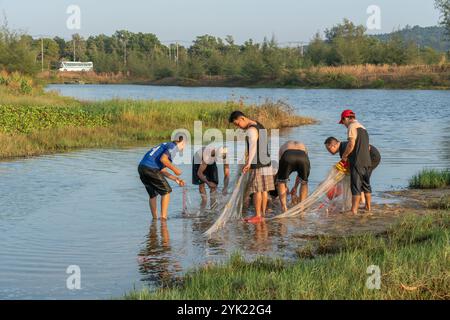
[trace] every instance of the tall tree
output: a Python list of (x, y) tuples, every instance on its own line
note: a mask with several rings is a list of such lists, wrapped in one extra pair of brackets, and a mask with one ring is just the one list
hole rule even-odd
[(450, 37), (450, 0), (435, 0), (435, 7), (440, 10), (441, 14), (441, 19), (440, 23), (446, 30), (448, 36)]

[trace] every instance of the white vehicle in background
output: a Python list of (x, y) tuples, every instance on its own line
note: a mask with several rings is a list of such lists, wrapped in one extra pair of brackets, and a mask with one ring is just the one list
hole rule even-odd
[(62, 61), (60, 65), (59, 71), (64, 72), (86, 72), (93, 71), (93, 62), (76, 62)]

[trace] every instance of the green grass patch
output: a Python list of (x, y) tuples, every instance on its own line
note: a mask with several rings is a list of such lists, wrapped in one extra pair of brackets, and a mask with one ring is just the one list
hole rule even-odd
[(425, 169), (420, 172), (411, 178), (409, 182), (409, 187), (413, 189), (433, 189), (442, 188), (450, 186), (450, 170), (448, 169), (441, 170), (431, 169)]
[[(129, 293), (124, 299), (171, 299), (182, 300), (205, 299), (344, 299), (450, 299), (449, 227), (450, 223), (448, 212), (437, 212), (426, 216), (408, 216), (386, 232), (378, 235), (368, 234), (337, 239), (321, 239), (315, 250), (309, 248), (305, 257), (292, 262), (266, 258), (259, 258), (253, 261), (247, 261), (239, 255), (234, 255), (226, 263), (202, 267), (186, 274), (182, 280), (168, 286), (154, 290), (146, 289)], [(373, 265), (379, 266), (381, 273), (381, 290), (371, 290), (366, 287), (368, 277), (367, 268)], [(323, 249), (332, 245), (332, 251)]]
[(11, 89), (0, 86), (0, 159), (37, 155), (71, 150), (77, 148), (130, 146), (153, 143), (169, 139), (175, 129), (186, 129), (193, 133), (195, 121), (202, 121), (203, 130), (214, 128), (222, 130), (233, 127), (228, 123), (228, 116), (233, 110), (240, 109), (249, 116), (261, 122), (269, 129), (291, 127), (314, 123), (312, 119), (295, 115), (291, 107), (283, 102), (266, 102), (261, 105), (246, 105), (235, 102), (168, 101), (156, 101), (116, 100), (93, 102), (84, 102), (58, 96), (57, 94), (37, 92), (27, 95), (11, 93)]

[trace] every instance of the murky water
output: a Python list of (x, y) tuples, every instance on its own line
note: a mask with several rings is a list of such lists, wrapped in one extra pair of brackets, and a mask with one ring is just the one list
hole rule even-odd
[[(310, 237), (320, 234), (342, 235), (370, 230), (380, 230), (396, 218), (377, 213), (373, 217), (321, 216), (312, 215), (302, 220), (273, 221), (257, 226), (234, 223), (212, 240), (203, 239), (202, 234), (214, 221), (215, 215), (208, 214), (193, 218), (184, 218), (181, 212), (182, 192), (175, 186), (170, 211), (170, 220), (165, 224), (151, 222), (147, 195), (139, 180), (136, 167), (146, 148), (116, 150), (84, 150), (61, 155), (48, 156), (0, 163), (0, 299), (107, 298), (120, 296), (134, 287), (138, 288), (144, 284), (153, 284), (205, 262), (220, 260), (237, 250), (250, 257), (262, 254), (273, 256), (294, 257), (296, 249), (308, 242)], [(374, 189), (378, 192), (406, 186), (408, 178), (423, 167), (448, 168), (450, 156), (450, 91), (376, 91), (253, 89), (227, 88), (188, 88), (132, 86), (50, 86), (66, 95), (86, 99), (103, 99), (117, 97), (148, 99), (225, 100), (244, 97), (250, 101), (261, 101), (267, 98), (288, 100), (301, 114), (310, 116), (322, 121), (316, 125), (289, 130), (282, 138), (302, 140), (309, 147), (312, 166), (311, 179), (312, 189), (324, 178), (328, 170), (338, 159), (329, 155), (323, 147), (323, 142), (330, 134), (345, 138), (345, 129), (337, 124), (342, 106), (353, 108), (371, 135), (371, 142), (380, 149), (383, 159), (373, 178)], [(66, 268), (72, 264), (81, 267), (81, 290), (69, 291), (66, 286)], [(194, 187), (188, 187), (193, 205), (200, 203)], [(184, 165), (184, 178), (190, 182), (190, 168)], [(375, 201), (383, 201), (378, 196)]]

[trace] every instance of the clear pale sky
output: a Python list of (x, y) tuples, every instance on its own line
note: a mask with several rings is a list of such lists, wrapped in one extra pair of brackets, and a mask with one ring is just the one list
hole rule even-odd
[(279, 42), (294, 41), (309, 41), (315, 32), (323, 30), (347, 18), (357, 23), (366, 25), (368, 16), (366, 12), (368, 5), (378, 5), (381, 9), (381, 30), (372, 33), (385, 33), (406, 25), (432, 26), (438, 23), (439, 13), (434, 7), (434, 0), (316, 0), (312, 1), (294, 0), (131, 0), (120, 0), (40, 0), (36, 1), (14, 0), (0, 0), (0, 9), (7, 18), (10, 28), (23, 30), (32, 35), (42, 34), (67, 38), (75, 32), (66, 28), (66, 21), (69, 16), (66, 12), (68, 6), (74, 4), (81, 8), (81, 29), (77, 32), (86, 37), (102, 33), (109, 35), (120, 29), (126, 29), (135, 32), (153, 32), (162, 40), (179, 40), (192, 41), (197, 35), (208, 34), (223, 37), (230, 34), (240, 43), (250, 38), (260, 42), (266, 36), (270, 37), (274, 34)]

